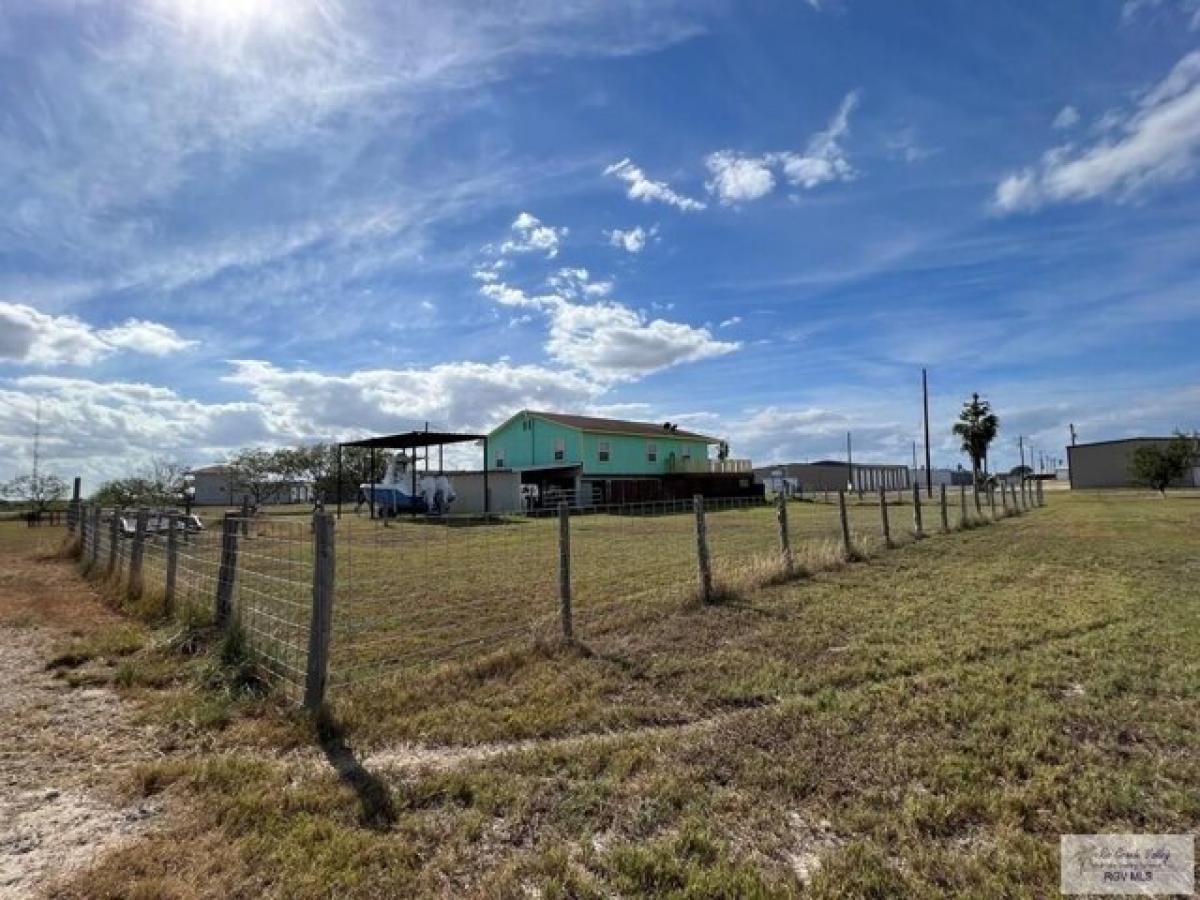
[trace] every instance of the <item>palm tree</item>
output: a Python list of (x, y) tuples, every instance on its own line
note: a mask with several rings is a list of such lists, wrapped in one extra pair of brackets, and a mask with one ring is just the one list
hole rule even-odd
[(986, 400), (982, 400), (977, 393), (973, 393), (971, 400), (964, 404), (957, 423), (953, 427), (953, 433), (961, 439), (961, 448), (971, 459), (975, 483), (979, 483), (981, 472), (986, 472), (988, 449), (999, 430), (999, 421)]

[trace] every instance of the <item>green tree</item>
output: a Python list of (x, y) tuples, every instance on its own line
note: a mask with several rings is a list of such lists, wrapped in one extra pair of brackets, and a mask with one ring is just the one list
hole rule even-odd
[(964, 404), (959, 416), (959, 420), (953, 427), (953, 433), (960, 438), (962, 451), (971, 459), (974, 482), (978, 484), (981, 480), (981, 474), (986, 472), (989, 447), (998, 434), (1000, 425), (998, 417), (993, 413), (988, 401), (981, 399), (978, 393), (973, 393), (971, 399)]
[(39, 515), (45, 512), (49, 506), (63, 497), (67, 490), (65, 481), (55, 474), (33, 476), (29, 475), (22, 475), (0, 486), (0, 496), (23, 502)]
[(1131, 475), (1137, 480), (1159, 491), (1162, 496), (1171, 482), (1185, 475), (1200, 457), (1200, 438), (1176, 432), (1173, 438), (1165, 444), (1158, 443), (1139, 446), (1133, 453), (1130, 464)]

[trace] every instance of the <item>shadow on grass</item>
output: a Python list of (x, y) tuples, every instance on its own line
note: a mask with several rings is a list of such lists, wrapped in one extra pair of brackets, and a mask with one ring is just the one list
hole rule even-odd
[(316, 733), (319, 744), (327, 759), (342, 781), (354, 790), (361, 806), (360, 821), (364, 827), (377, 831), (388, 831), (397, 821), (397, 814), (391, 793), (386, 783), (363, 767), (350, 746), (346, 743), (344, 730), (327, 709), (322, 708), (315, 720)]

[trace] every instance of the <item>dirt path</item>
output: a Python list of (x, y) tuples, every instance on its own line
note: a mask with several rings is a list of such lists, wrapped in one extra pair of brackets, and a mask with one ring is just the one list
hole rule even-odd
[(147, 830), (161, 814), (160, 803), (123, 804), (113, 787), (122, 772), (155, 754), (154, 734), (133, 722), (133, 711), (108, 689), (74, 688), (45, 667), (57, 645), (109, 615), (75, 573), (70, 563), (34, 558), (29, 548), (0, 546), (0, 898), (39, 897), (57, 880), (90, 863), (100, 854)]

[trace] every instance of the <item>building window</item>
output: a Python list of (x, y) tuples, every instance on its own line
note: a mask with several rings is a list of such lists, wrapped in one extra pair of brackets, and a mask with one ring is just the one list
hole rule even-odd
[(554, 439), (553, 458), (556, 461), (563, 461), (565, 457), (565, 439), (561, 438)]
[(495, 468), (505, 468), (505, 461), (503, 451), (496, 453), (495, 462)]
[(600, 441), (597, 448), (598, 462), (608, 462), (610, 458), (610, 443), (607, 441)]
[(657, 461), (657, 445), (653, 442), (647, 442), (647, 462), (653, 463)]

